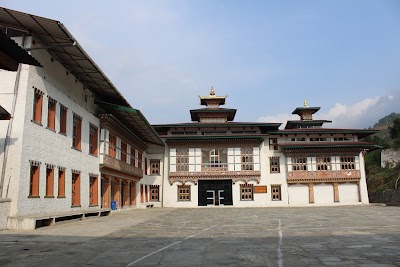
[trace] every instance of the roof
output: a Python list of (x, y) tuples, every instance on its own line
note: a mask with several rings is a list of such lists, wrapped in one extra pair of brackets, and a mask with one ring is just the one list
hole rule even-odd
[(301, 134), (354, 134), (358, 136), (360, 138), (364, 138), (368, 136), (376, 133), (380, 131), (375, 130), (353, 129), (346, 129), (324, 128), (298, 128), (296, 129), (287, 129), (276, 131), (271, 132), (269, 133), (274, 135)]
[(37, 66), (41, 66), (41, 64), (33, 57), (21, 47), (17, 43), (4, 33), (0, 30), (0, 68), (10, 71), (16, 71), (18, 68), (18, 64), (20, 63)]
[(301, 149), (310, 148), (314, 149), (319, 148), (358, 148), (363, 149), (374, 150), (382, 147), (373, 144), (368, 142), (308, 142), (302, 142), (296, 143), (292, 142), (290, 143), (283, 143), (279, 144), (282, 149)]
[(198, 109), (190, 110), (191, 116), (191, 120), (194, 121), (199, 121), (199, 114), (206, 113), (228, 113), (227, 121), (233, 121), (237, 110), (236, 109), (220, 108), (201, 108), (203, 109)]
[[(127, 101), (106, 76), (80, 45), (72, 35), (61, 22), (54, 20), (33, 15), (0, 7), (0, 26), (9, 27), (26, 31), (30, 33), (38, 45), (37, 47), (45, 47), (50, 54), (58, 61), (72, 74), (88, 89), (94, 94), (98, 100), (124, 106), (130, 106)], [(34, 46), (31, 50), (37, 49)]]
[(11, 114), (7, 111), (0, 105), (0, 120), (9, 120), (11, 118)]
[(285, 127), (285, 129), (291, 129), (295, 128), (296, 125), (314, 125), (321, 126), (325, 123), (330, 123), (333, 121), (327, 120), (290, 120), (292, 121), (287, 121), (287, 123)]
[(312, 114), (316, 113), (320, 108), (321, 107), (297, 107), (292, 113), (292, 114), (296, 114), (300, 115), (301, 111), (305, 111), (307, 110), (312, 111)]
[(216, 127), (220, 128), (221, 127), (227, 127), (225, 128), (232, 127), (258, 127), (264, 130), (265, 131), (273, 131), (278, 130), (278, 129), (281, 124), (282, 123), (269, 123), (247, 122), (237, 122), (215, 123), (204, 123), (196, 122), (194, 123), (183, 123), (171, 124), (167, 124), (151, 125), (157, 130), (159, 130), (179, 127), (190, 128), (199, 128)]
[(164, 143), (158, 134), (155, 130), (149, 123), (143, 115), (139, 110), (128, 107), (120, 106), (104, 102), (96, 101), (96, 104), (100, 105), (104, 109), (108, 112), (112, 114), (116, 117), (133, 133), (145, 142), (157, 145), (164, 146)]

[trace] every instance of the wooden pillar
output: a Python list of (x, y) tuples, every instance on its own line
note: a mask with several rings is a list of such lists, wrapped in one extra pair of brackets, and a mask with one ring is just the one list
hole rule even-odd
[(130, 196), (130, 192), (129, 187), (130, 183), (126, 181), (124, 183), (124, 206), (129, 206), (130, 204), (130, 200), (129, 202)]
[(314, 203), (314, 185), (313, 183), (309, 183), (308, 185), (309, 191), (309, 203)]
[(136, 182), (132, 182), (131, 185), (131, 206), (137, 205), (136, 204)]
[(338, 187), (338, 183), (333, 183), (334, 198), (334, 202), (339, 202), (339, 194)]

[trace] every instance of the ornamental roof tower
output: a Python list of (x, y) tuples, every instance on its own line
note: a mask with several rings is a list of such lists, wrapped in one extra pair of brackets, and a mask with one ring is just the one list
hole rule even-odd
[(330, 123), (333, 121), (325, 120), (313, 120), (313, 114), (319, 111), (321, 107), (309, 107), (306, 100), (304, 100), (304, 106), (302, 107), (297, 107), (292, 113), (292, 114), (296, 114), (300, 116), (300, 120), (296, 120), (288, 121), (286, 125), (285, 129), (302, 128), (321, 128), (324, 123)]
[(225, 123), (229, 121), (233, 121), (236, 113), (236, 109), (229, 109), (220, 107), (221, 105), (225, 105), (225, 101), (228, 96), (216, 96), (214, 88), (212, 85), (209, 96), (199, 96), (200, 100), (200, 105), (206, 106), (206, 108), (197, 109), (193, 110), (190, 110), (191, 116), (192, 121), (203, 123)]

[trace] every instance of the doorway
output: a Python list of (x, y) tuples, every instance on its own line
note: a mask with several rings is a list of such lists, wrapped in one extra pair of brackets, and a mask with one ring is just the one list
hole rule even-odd
[(232, 198), (232, 180), (199, 180), (198, 185), (198, 206), (214, 206), (233, 205)]

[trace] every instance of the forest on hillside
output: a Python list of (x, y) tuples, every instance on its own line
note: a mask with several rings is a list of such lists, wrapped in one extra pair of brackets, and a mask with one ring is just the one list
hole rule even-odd
[(394, 168), (381, 168), (381, 150), (391, 148), (400, 149), (400, 113), (391, 113), (378, 121), (371, 129), (379, 130), (379, 132), (366, 138), (366, 140), (380, 146), (381, 148), (370, 152), (365, 155), (365, 160), (367, 179), (368, 189), (369, 193), (385, 191), (389, 189), (394, 189), (396, 181), (400, 176), (400, 163)]

